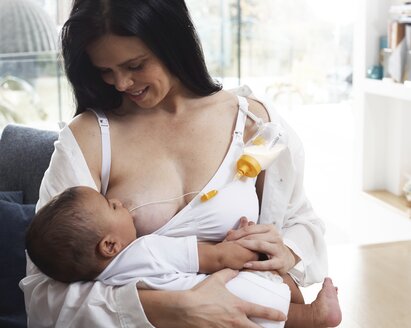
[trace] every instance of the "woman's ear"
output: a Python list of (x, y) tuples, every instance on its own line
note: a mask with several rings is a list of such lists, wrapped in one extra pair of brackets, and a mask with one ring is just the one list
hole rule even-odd
[(119, 242), (116, 239), (109, 235), (106, 235), (99, 243), (97, 248), (100, 255), (106, 258), (111, 258), (116, 256), (121, 250), (121, 246)]

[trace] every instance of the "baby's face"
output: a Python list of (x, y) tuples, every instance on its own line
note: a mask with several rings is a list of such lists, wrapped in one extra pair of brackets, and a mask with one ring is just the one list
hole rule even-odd
[(137, 233), (133, 221), (133, 219), (127, 208), (126, 209), (118, 199), (107, 199), (102, 195), (93, 189), (89, 188), (84, 188), (82, 191), (82, 200), (87, 207), (93, 214), (96, 219), (96, 223), (107, 233), (115, 235), (119, 238), (124, 246), (126, 246), (136, 239)]

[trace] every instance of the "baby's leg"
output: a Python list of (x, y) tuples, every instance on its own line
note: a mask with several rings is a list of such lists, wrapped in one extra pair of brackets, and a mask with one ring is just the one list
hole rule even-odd
[(302, 294), (301, 291), (295, 282), (288, 273), (287, 275), (282, 276), (284, 283), (285, 283), (289, 286), (291, 294), (291, 303), (300, 304), (304, 304), (305, 302)]
[(334, 286), (330, 278), (326, 278), (324, 281), (323, 286), (313, 303), (309, 304), (295, 304), (291, 303), (285, 327), (290, 328), (296, 327), (297, 328), (311, 328), (334, 327), (338, 326), (342, 318), (340, 307), (338, 301), (337, 290)]

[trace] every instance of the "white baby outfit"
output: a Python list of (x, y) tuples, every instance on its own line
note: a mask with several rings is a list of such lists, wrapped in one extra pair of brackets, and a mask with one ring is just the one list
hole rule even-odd
[[(119, 286), (131, 283), (137, 283), (138, 288), (165, 290), (188, 290), (207, 278), (207, 274), (198, 274), (199, 268), (197, 241), (195, 236), (176, 238), (152, 234), (138, 238), (120, 253), (114, 259), (96, 279), (107, 285)], [(230, 292), (247, 301), (274, 308), (286, 314), (288, 313), (290, 301), (290, 291), (287, 285), (283, 283), (282, 278), (268, 272), (262, 273), (240, 272), (238, 276), (229, 281), (226, 286)], [(267, 328), (284, 328), (284, 322), (276, 322), (253, 318), (260, 326)]]

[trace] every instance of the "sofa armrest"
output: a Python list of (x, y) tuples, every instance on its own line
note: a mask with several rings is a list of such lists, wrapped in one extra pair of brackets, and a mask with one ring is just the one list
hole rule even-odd
[(0, 191), (23, 191), (24, 203), (29, 203), (33, 204), (37, 202), (39, 195), (39, 190), (41, 181), (50, 161), (51, 155), (54, 149), (54, 142), (58, 137), (58, 132), (38, 129), (16, 124), (8, 124), (4, 129), (0, 141)]

